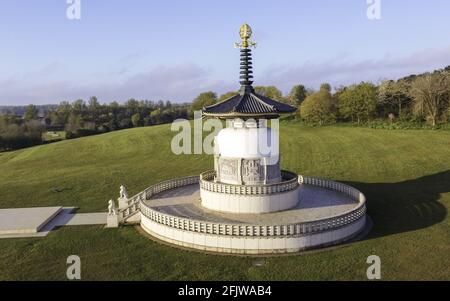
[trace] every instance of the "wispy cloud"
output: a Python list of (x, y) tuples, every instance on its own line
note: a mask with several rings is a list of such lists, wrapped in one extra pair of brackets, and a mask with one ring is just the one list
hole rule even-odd
[(117, 65), (121, 69), (117, 72), (119, 75), (123, 75), (130, 72), (132, 68), (138, 65), (140, 60), (141, 60), (145, 57), (144, 53), (140, 52), (134, 52), (126, 55), (118, 59)]
[(225, 81), (212, 79), (211, 72), (194, 64), (183, 64), (174, 66), (157, 66), (148, 71), (135, 74), (114, 86), (107, 84), (103, 86), (97, 94), (107, 99), (126, 99), (130, 97), (153, 99), (168, 99), (178, 101), (190, 101), (199, 93), (206, 90), (214, 90), (226, 87)]
[(333, 86), (346, 85), (363, 81), (369, 81), (376, 82), (385, 79), (395, 79), (412, 74), (430, 71), (450, 65), (450, 46), (443, 49), (428, 49), (418, 52), (406, 57), (393, 57), (387, 55), (380, 59), (369, 59), (356, 62), (350, 60), (348, 56), (342, 54), (342, 57), (317, 63), (311, 62), (307, 62), (301, 65), (283, 65), (271, 67), (264, 71), (260, 78), (260, 83), (264, 85), (274, 85), (286, 91), (296, 84), (300, 83), (306, 86), (316, 88), (322, 83), (327, 82)]
[(198, 94), (206, 90), (225, 91), (231, 88), (224, 81), (212, 79), (211, 71), (194, 64), (183, 64), (172, 66), (157, 66), (146, 72), (137, 73), (115, 82), (100, 81), (96, 83), (86, 84), (64, 80), (40, 80), (35, 77), (33, 81), (27, 80), (23, 77), (0, 80), (0, 104), (9, 105), (21, 105), (31, 103), (58, 103), (64, 100), (71, 101), (80, 98), (86, 99), (93, 95), (97, 96), (100, 100), (106, 102), (117, 101), (122, 102), (132, 97), (137, 99), (164, 100), (171, 100), (177, 102), (190, 102)]
[[(86, 99), (94, 94), (103, 102), (117, 101), (122, 102), (130, 98), (157, 100), (161, 99), (179, 102), (189, 102), (199, 93), (210, 90), (220, 93), (237, 89), (235, 78), (229, 79), (218, 79), (212, 70), (190, 63), (168, 66), (160, 66), (152, 67), (148, 71), (136, 73), (127, 72), (113, 82), (101, 76), (87, 83), (72, 81), (62, 76), (67, 72), (61, 63), (56, 62), (45, 66), (40, 70), (24, 75), (0, 79), (0, 104), (11, 105), (34, 103), (57, 103), (64, 100), (72, 100), (80, 98)], [(286, 92), (294, 85), (300, 83), (310, 87), (317, 87), (324, 82), (328, 82), (333, 86), (346, 85), (363, 81), (377, 81), (388, 78), (397, 78), (411, 74), (424, 72), (450, 65), (450, 47), (442, 49), (429, 49), (414, 53), (405, 57), (396, 57), (388, 56), (378, 59), (369, 59), (355, 62), (348, 56), (343, 54), (336, 58), (320, 62), (309, 62), (299, 65), (285, 65), (273, 66), (256, 75), (257, 85), (274, 85)], [(141, 59), (139, 53), (128, 55), (122, 58), (123, 66)]]

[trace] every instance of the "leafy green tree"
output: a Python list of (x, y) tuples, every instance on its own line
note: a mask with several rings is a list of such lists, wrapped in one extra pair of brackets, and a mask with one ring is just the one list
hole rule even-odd
[(161, 122), (161, 110), (162, 109), (158, 108), (154, 110), (150, 113), (150, 120), (151, 124), (160, 124)]
[(191, 105), (192, 111), (197, 111), (201, 110), (205, 107), (215, 104), (217, 101), (217, 96), (215, 92), (209, 91), (210, 92), (205, 92), (198, 95), (194, 100)]
[(37, 144), (41, 144), (42, 142), (43, 133), (45, 128), (43, 124), (37, 120), (32, 120), (25, 123), (25, 128), (24, 128), (27, 135), (31, 140), (31, 144), (33, 145)]
[(368, 121), (376, 112), (377, 100), (377, 88), (371, 83), (367, 83), (363, 82), (357, 85), (353, 85), (345, 89), (340, 93), (338, 98), (339, 104), (339, 111), (341, 115), (345, 118), (355, 121), (356, 120), (358, 124), (364, 121)]
[(96, 96), (92, 96), (92, 98), (91, 96), (88, 102), (88, 106), (89, 110), (94, 111), (99, 109), (100, 105)]
[(72, 104), (72, 108), (78, 113), (82, 113), (80, 112), (86, 111), (87, 108), (85, 102), (81, 99), (77, 99), (79, 100), (75, 100)]
[(320, 90), (324, 90), (330, 93), (331, 93), (331, 91), (332, 89), (330, 84), (328, 83), (323, 83), (322, 85), (321, 83)]
[(26, 109), (24, 116), (24, 118), (26, 121), (37, 120), (38, 118), (38, 110), (36, 106), (31, 104), (27, 106)]
[(256, 93), (266, 97), (274, 99), (279, 101), (286, 102), (286, 99), (284, 99), (282, 93), (279, 89), (274, 86), (258, 86), (254, 87)]
[(13, 115), (0, 115), (0, 130), (11, 124), (15, 124), (19, 125), (21, 122), (21, 120), (19, 116)]
[(167, 109), (171, 109), (172, 108), (172, 104), (168, 99), (166, 102), (165, 100), (164, 107)]
[[(91, 96), (88, 102), (87, 109), (88, 110), (87, 114), (82, 114), (86, 116), (83, 116), (85, 120), (89, 120), (90, 123), (91, 121), (91, 128), (89, 129), (95, 130), (97, 127), (99, 125), (106, 121), (106, 120), (100, 118), (101, 110), (101, 106), (96, 96)], [(92, 124), (94, 125), (92, 129)]]
[(121, 128), (122, 129), (131, 127), (132, 125), (131, 119), (127, 117), (126, 117), (122, 119), (118, 122), (119, 128)]
[(31, 120), (21, 124), (15, 121), (13, 117), (6, 116), (6, 118), (0, 118), (0, 150), (11, 150), (36, 145), (42, 143), (42, 135), (45, 128), (41, 122), (37, 120)]
[(321, 125), (332, 122), (336, 121), (336, 103), (330, 92), (325, 89), (320, 90), (320, 91), (306, 97), (306, 98), (302, 103), (300, 109), (300, 113), (302, 118), (309, 122), (319, 123)]
[(436, 125), (439, 119), (449, 105), (450, 89), (450, 72), (445, 71), (443, 72), (437, 72), (430, 74), (426, 74), (415, 79), (412, 84), (410, 94), (414, 101), (413, 107), (415, 115), (426, 117), (433, 127)]
[(132, 114), (131, 121), (134, 127), (138, 127), (140, 122), (140, 120), (141, 118), (139, 113), (137, 113), (133, 115)]
[(411, 98), (408, 94), (410, 85), (404, 80), (395, 81), (391, 80), (387, 81), (383, 81), (379, 87), (378, 94), (379, 100), (381, 105), (386, 109), (391, 113), (390, 110), (395, 110), (397, 114), (397, 117), (401, 118), (404, 114), (404, 110), (409, 106), (411, 102)]
[(306, 87), (303, 85), (295, 85), (291, 90), (288, 96), (289, 103), (294, 106), (299, 107), (306, 98), (308, 95), (308, 93)]
[(147, 118), (146, 116), (143, 120), (144, 127), (145, 126), (150, 126), (151, 124), (151, 120), (149, 116)]
[(72, 112), (72, 107), (70, 103), (66, 101), (64, 101), (59, 104), (57, 109), (56, 110), (56, 111), (51, 114), (51, 124), (54, 125), (59, 126), (63, 126), (67, 123), (71, 110)]
[(127, 117), (131, 117), (134, 114), (138, 112), (139, 112), (139, 108), (140, 106), (139, 101), (133, 98), (130, 98), (125, 104)]
[(75, 112), (71, 112), (68, 119), (65, 129), (68, 132), (74, 133), (77, 131), (82, 128), (81, 119), (80, 115), (76, 114)]

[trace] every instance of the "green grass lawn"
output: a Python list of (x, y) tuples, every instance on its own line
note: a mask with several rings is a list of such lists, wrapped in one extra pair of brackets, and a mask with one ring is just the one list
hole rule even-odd
[[(372, 231), (366, 239), (351, 245), (294, 256), (266, 257), (264, 266), (255, 266), (255, 258), (214, 255), (181, 250), (156, 243), (141, 235), (132, 226), (116, 229), (103, 229), (97, 226), (62, 227), (45, 238), (0, 240), (0, 279), (65, 279), (67, 255), (78, 254), (82, 261), (82, 278), (104, 280), (112, 279), (211, 280), (324, 280), (339, 279), (366, 280), (366, 258), (373, 254), (380, 256), (382, 261), (382, 279), (389, 280), (450, 279), (450, 221), (447, 213), (450, 206), (450, 131), (433, 131), (429, 130), (395, 131), (333, 126), (318, 128), (301, 126), (294, 123), (281, 124), (281, 143), (282, 167), (301, 174), (331, 178), (354, 185), (365, 193), (368, 199), (368, 210), (374, 224)], [(12, 152), (0, 153), (0, 208), (59, 205), (80, 207), (79, 212), (106, 211), (107, 200), (117, 197), (119, 185), (123, 183), (132, 195), (161, 180), (196, 174), (213, 167), (212, 155), (173, 155), (170, 150), (170, 141), (173, 136), (169, 125), (158, 126), (126, 130), (39, 146)]]

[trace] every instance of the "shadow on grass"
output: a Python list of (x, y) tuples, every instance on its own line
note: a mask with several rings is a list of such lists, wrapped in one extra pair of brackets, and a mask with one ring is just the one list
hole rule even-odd
[(396, 183), (370, 183), (348, 182), (347, 183), (359, 189), (366, 195), (367, 201), (368, 213), (373, 221), (373, 227), (367, 239), (416, 230), (428, 227), (443, 221), (447, 215), (447, 210), (445, 206), (439, 202), (440, 194), (450, 192), (450, 171), (446, 171), (412, 180)]

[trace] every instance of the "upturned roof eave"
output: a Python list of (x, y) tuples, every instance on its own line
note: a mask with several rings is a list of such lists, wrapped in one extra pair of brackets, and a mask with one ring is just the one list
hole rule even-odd
[[(276, 115), (293, 113), (297, 110), (296, 108), (286, 104), (281, 103), (275, 100), (263, 97), (255, 93), (250, 93), (248, 94), (238, 94), (223, 101), (219, 103), (203, 108), (202, 113), (204, 116), (221, 115), (227, 116), (234, 115), (244, 116), (245, 115), (253, 116), (262, 115)], [(268, 110), (257, 112), (244, 112), (239, 110), (239, 107), (241, 107), (243, 101), (249, 101), (251, 100), (257, 102)], [(269, 99), (273, 104), (270, 104), (265, 101), (265, 99)], [(283, 109), (277, 108), (279, 107), (283, 107)], [(230, 101), (231, 103), (227, 105)]]
[(268, 119), (272, 119), (279, 118), (280, 114), (281, 113), (242, 113), (238, 112), (220, 113), (208, 113), (204, 112), (201, 114), (205, 117), (213, 117), (222, 119), (243, 118)]

